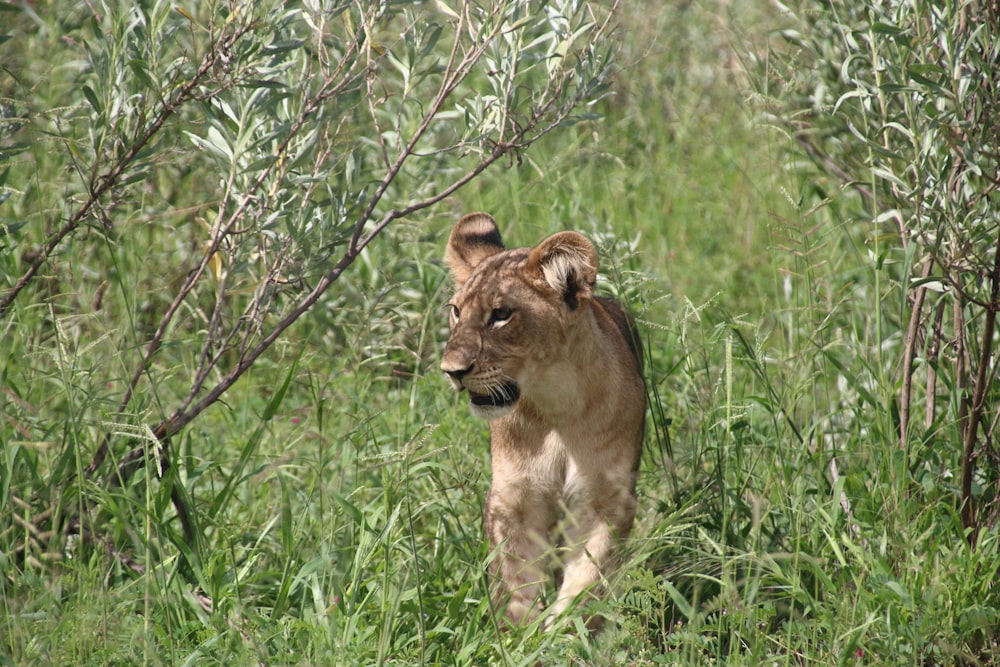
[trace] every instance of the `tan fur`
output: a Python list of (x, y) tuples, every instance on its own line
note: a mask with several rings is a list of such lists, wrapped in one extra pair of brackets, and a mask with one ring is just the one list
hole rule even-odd
[[(462, 217), (451, 232), (445, 256), (458, 290), (450, 302), (451, 334), (440, 365), (456, 389), (469, 391), (473, 412), (489, 421), (493, 479), (485, 504), (484, 527), (493, 550), (500, 549), (491, 564), (496, 598), (515, 624), (535, 618), (540, 611), (548, 564), (556, 543), (562, 544), (563, 581), (551, 613), (558, 616), (584, 591), (596, 595), (620, 545), (630, 533), (636, 508), (635, 481), (644, 429), (645, 391), (641, 371), (641, 352), (631, 319), (619, 302), (593, 295), (599, 260), (591, 242), (576, 232), (559, 232), (530, 249), (505, 249), (495, 222), (484, 212)], [(560, 516), (564, 517), (560, 533), (555, 531)]]

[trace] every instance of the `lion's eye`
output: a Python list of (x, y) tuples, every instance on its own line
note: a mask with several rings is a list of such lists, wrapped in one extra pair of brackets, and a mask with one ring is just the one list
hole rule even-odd
[(501, 325), (509, 321), (513, 313), (512, 308), (500, 307), (492, 310), (489, 318), (488, 325), (493, 326)]

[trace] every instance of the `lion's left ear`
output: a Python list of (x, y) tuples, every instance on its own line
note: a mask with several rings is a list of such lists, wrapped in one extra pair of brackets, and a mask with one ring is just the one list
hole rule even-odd
[(455, 285), (458, 289), (466, 282), (476, 268), (484, 259), (505, 250), (499, 230), (493, 218), (488, 213), (470, 213), (461, 218), (451, 232), (445, 254), (445, 259), (451, 270)]
[(558, 293), (571, 310), (577, 308), (581, 302), (592, 298), (596, 281), (598, 266), (598, 256), (593, 244), (584, 236), (576, 232), (566, 231), (552, 235), (531, 250), (528, 260), (528, 270), (536, 273)]

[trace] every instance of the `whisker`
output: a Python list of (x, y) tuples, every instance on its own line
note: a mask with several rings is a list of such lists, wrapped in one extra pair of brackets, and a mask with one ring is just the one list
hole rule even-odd
[(509, 387), (506, 383), (501, 383), (497, 388), (497, 392), (500, 396), (502, 400), (506, 401), (510, 401), (512, 398), (511, 392), (509, 391)]

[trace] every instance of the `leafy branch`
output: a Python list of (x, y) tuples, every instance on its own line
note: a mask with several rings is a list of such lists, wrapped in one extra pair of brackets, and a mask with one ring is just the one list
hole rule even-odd
[[(296, 9), (277, 3), (232, 3), (224, 7), (159, 3), (147, 9), (111, 4), (106, 16), (92, 17), (101, 30), (83, 38), (90, 66), (73, 90), (89, 115), (60, 121), (64, 145), (87, 195), (54, 232), (45, 236), (27, 267), (0, 300), (0, 317), (10, 317), (31, 294), (45, 299), (45, 289), (32, 290), (46, 264), (55, 276), (66, 269), (61, 250), (87, 238), (78, 231), (96, 229), (113, 252), (137, 230), (125, 221), (137, 214), (148, 220), (148, 228), (169, 238), (171, 227), (154, 228), (156, 219), (190, 231), (191, 241), (169, 285), (148, 285), (146, 276), (106, 277), (129, 304), (140, 286), (154, 292), (148, 327), (126, 326), (113, 339), (128, 371), (114, 413), (91, 418), (107, 425), (82, 471), (81, 503), (73, 510), (34, 514), (101, 545), (100, 494), (88, 492), (104, 469), (104, 487), (128, 487), (137, 471), (155, 462), (157, 477), (166, 473), (173, 459), (171, 439), (218, 401), (348, 272), (363, 252), (397, 221), (441, 203), (503, 159), (515, 162), (540, 138), (578, 120), (579, 109), (603, 95), (612, 70), (614, 4), (606, 8), (580, 0), (461, 2), (455, 9), (398, 3), (308, 0)], [(177, 164), (200, 179), (189, 207), (172, 201), (156, 218), (142, 209), (155, 181), (169, 179)], [(189, 547), (198, 552), (198, 513), (178, 483), (168, 490)], [(164, 367), (181, 376), (184, 389), (162, 392)], [(263, 418), (269, 420), (285, 389), (280, 388)], [(180, 154), (173, 139), (189, 140), (194, 149)], [(178, 365), (176, 351), (187, 350), (190, 361)], [(160, 416), (148, 415), (148, 405), (160, 406)], [(78, 148), (89, 140), (89, 158)]]
[[(104, 198), (123, 180), (153, 139), (162, 131), (171, 117), (183, 106), (221, 92), (227, 86), (219, 85), (208, 95), (200, 88), (212, 80), (216, 69), (226, 54), (236, 42), (253, 29), (253, 24), (248, 22), (241, 24), (225, 24), (212, 41), (211, 47), (190, 79), (178, 87), (175, 81), (156, 93), (155, 98), (162, 99), (151, 122), (130, 142), (127, 150), (119, 157), (98, 155), (88, 168), (79, 167), (81, 174), (93, 174), (87, 184), (88, 196), (64, 224), (44, 241), (26, 270), (11, 288), (0, 299), (0, 318), (4, 317), (19, 295), (35, 277), (54, 251), (72, 234), (89, 221)], [(108, 158), (113, 162), (102, 173), (99, 169)]]
[[(975, 544), (980, 528), (1000, 520), (1000, 497), (993, 491), (1000, 476), (1000, 458), (995, 445), (996, 422), (986, 418), (996, 407), (996, 319), (1000, 306), (1000, 219), (997, 215), (997, 189), (1000, 184), (1000, 157), (993, 148), (1000, 137), (998, 98), (1000, 54), (996, 49), (997, 7), (968, 3), (944, 8), (921, 2), (895, 7), (866, 2), (827, 13), (802, 13), (802, 31), (786, 33), (797, 50), (780, 71), (790, 93), (788, 109), (810, 109), (787, 119), (800, 146), (821, 170), (855, 189), (860, 214), (874, 223), (866, 241), (872, 251), (877, 275), (887, 273), (893, 284), (901, 285), (901, 307), (889, 316), (907, 324), (895, 368), (878, 370), (899, 377), (898, 403), (871, 406), (891, 412), (898, 406), (898, 448), (909, 455), (913, 442), (941, 441), (962, 443), (950, 451), (961, 471), (956, 504), (971, 543)], [(874, 314), (879, 350), (884, 343), (880, 325), (885, 317), (882, 303)], [(913, 405), (922, 398), (925, 404), (922, 428), (912, 419)], [(984, 481), (981, 493), (972, 487), (977, 476)], [(816, 67), (795, 69), (799, 58)], [(946, 397), (940, 390), (942, 383), (954, 393)], [(943, 317), (950, 304), (951, 319)], [(953, 426), (958, 437), (948, 437)]]

